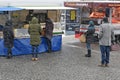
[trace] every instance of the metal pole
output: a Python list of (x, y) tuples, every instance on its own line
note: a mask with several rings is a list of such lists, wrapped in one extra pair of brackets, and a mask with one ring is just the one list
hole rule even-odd
[(109, 21), (111, 25), (112, 22), (112, 8), (110, 8), (110, 14), (109, 19), (110, 17)]
[(11, 20), (11, 13), (12, 12), (8, 11), (8, 20)]

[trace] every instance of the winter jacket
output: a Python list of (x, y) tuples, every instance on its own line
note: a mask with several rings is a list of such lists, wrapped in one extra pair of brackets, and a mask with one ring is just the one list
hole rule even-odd
[(30, 44), (36, 46), (37, 45), (38, 46), (41, 42), (40, 33), (41, 35), (41, 26), (38, 22), (38, 19), (35, 17), (34, 16), (30, 22), (28, 30), (28, 32), (30, 35)]
[(89, 43), (93, 43), (94, 41), (94, 37), (95, 29), (93, 21), (90, 21), (89, 24), (86, 34), (86, 42)]
[(14, 35), (13, 31), (12, 22), (11, 21), (7, 21), (5, 24), (4, 28), (3, 29), (3, 34), (4, 42), (4, 46), (8, 48), (12, 48), (13, 47), (14, 39)]
[(100, 25), (99, 32), (99, 45), (110, 46), (111, 45), (111, 41), (114, 40), (115, 40), (114, 33), (114, 29), (112, 25), (113, 24), (108, 23), (104, 23)]
[(52, 36), (53, 36), (53, 32), (54, 26), (52, 21), (48, 18), (46, 19), (45, 30), (45, 37), (51, 40)]

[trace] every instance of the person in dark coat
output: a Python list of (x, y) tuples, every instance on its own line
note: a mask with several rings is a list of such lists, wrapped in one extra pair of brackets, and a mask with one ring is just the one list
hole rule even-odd
[(48, 48), (48, 52), (49, 54), (52, 50), (52, 45), (51, 40), (53, 36), (53, 33), (54, 25), (51, 19), (50, 18), (46, 18), (45, 24), (46, 22), (45, 27), (45, 35)]
[(94, 41), (94, 35), (95, 31), (94, 22), (92, 21), (90, 21), (89, 24), (86, 34), (86, 45), (88, 53), (84, 56), (87, 57), (91, 57), (91, 43), (95, 42)]
[(8, 22), (7, 20), (3, 29), (3, 35), (4, 41), (4, 45), (7, 49), (7, 56), (8, 60), (10, 58), (12, 58), (12, 48), (14, 44), (14, 34), (12, 25), (12, 21), (8, 20)]
[(41, 37), (40, 39), (41, 31), (41, 26), (38, 22), (38, 19), (35, 17), (34, 16), (30, 22), (28, 30), (28, 32), (30, 35), (30, 43), (32, 46), (32, 60), (34, 61), (38, 60), (38, 47), (41, 42)]

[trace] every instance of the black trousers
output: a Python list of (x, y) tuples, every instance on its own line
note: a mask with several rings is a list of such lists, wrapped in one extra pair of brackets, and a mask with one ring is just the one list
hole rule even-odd
[(52, 47), (51, 40), (47, 38), (46, 39), (47, 46), (48, 48), (48, 52), (51, 52), (52, 51)]
[(38, 45), (32, 45), (32, 57), (33, 57), (37, 58), (38, 56)]
[(7, 56), (12, 56), (12, 48), (8, 48), (7, 51)]

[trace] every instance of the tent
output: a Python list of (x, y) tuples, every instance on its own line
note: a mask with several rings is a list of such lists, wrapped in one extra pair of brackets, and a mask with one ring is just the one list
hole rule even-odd
[(11, 11), (23, 10), (23, 8), (20, 8), (12, 6), (3, 6), (5, 7), (0, 7), (0, 11), (8, 11), (8, 18), (10, 21), (11, 17), (11, 13), (10, 15)]

